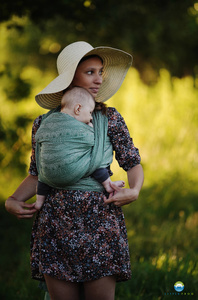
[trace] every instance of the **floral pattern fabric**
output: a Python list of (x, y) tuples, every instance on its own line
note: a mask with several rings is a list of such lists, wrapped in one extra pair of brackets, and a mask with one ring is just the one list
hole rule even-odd
[[(83, 282), (98, 279), (102, 277), (114, 275), (117, 281), (128, 280), (131, 276), (131, 269), (126, 227), (123, 213), (121, 208), (113, 204), (105, 205), (103, 199), (105, 193), (89, 191), (73, 191), (52, 189), (50, 195), (48, 195), (42, 208), (37, 214), (33, 226), (31, 242), (31, 262), (32, 278), (40, 280), (44, 280), (44, 274), (63, 280), (74, 282)], [(108, 122), (108, 133), (119, 164), (126, 172), (136, 165), (140, 163), (140, 157), (138, 149), (135, 147), (131, 138), (124, 120), (115, 108), (108, 108), (107, 112)], [(39, 116), (34, 122), (32, 132), (32, 151), (31, 162), (29, 171), (31, 175), (38, 175), (36, 167), (35, 156), (35, 134), (41, 123), (42, 116)]]

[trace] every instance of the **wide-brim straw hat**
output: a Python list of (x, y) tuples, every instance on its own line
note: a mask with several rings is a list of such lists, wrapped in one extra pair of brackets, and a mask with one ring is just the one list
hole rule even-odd
[(94, 48), (86, 42), (79, 41), (71, 44), (64, 48), (59, 55), (57, 59), (57, 67), (59, 75), (48, 85), (38, 94), (37, 94), (35, 98), (38, 104), (42, 107), (46, 109), (51, 109), (55, 108), (60, 105), (64, 90), (71, 84), (75, 74), (76, 69), (81, 59), (85, 56), (93, 55), (97, 55), (101, 57), (103, 61), (103, 75), (102, 73), (103, 80), (98, 93), (95, 99), (98, 102), (104, 102), (113, 96), (117, 91), (120, 87), (126, 75), (128, 70), (132, 64), (132, 59), (133, 59), (131, 55), (121, 50), (109, 47), (103, 47), (103, 46)]

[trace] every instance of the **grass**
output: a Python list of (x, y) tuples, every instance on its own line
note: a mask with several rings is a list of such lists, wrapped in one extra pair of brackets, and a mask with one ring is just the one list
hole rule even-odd
[[(198, 147), (198, 125), (197, 116), (198, 110), (197, 101), (198, 91), (192, 77), (179, 78), (171, 78), (169, 73), (165, 70), (161, 70), (158, 82), (152, 86), (144, 85), (137, 71), (132, 69), (128, 74), (120, 90), (108, 102), (108, 106), (114, 106), (123, 115), (135, 144), (139, 147), (145, 174), (145, 183), (138, 201), (124, 208), (129, 240), (133, 276), (130, 281), (117, 284), (116, 293), (116, 300), (133, 300), (179, 299), (178, 295), (174, 295), (174, 283), (181, 280), (184, 284), (184, 299), (198, 299), (198, 200)], [(29, 249), (32, 221), (18, 220), (6, 212), (3, 203), (6, 197), (14, 191), (25, 175), (29, 164), (31, 124), (33, 119), (42, 112), (31, 98), (15, 103), (16, 110), (13, 110), (13, 103), (8, 101), (2, 91), (1, 101), (4, 108), (0, 116), (0, 161), (1, 165), (0, 208), (0, 270), (0, 299), (11, 300), (31, 300), (43, 299), (44, 294), (38, 287), (38, 283), (30, 278)], [(113, 163), (114, 180), (126, 179), (126, 173), (120, 169), (118, 165)]]
[(19, 220), (5, 211), (3, 203), (1, 201), (0, 208), (0, 218), (1, 222), (0, 237), (1, 242), (0, 253), (0, 270), (1, 268), (0, 279), (1, 284), (0, 287), (0, 299), (4, 300), (27, 300), (38, 300), (44, 298), (43, 292), (38, 289), (38, 282), (31, 280), (30, 269), (29, 249), (32, 221), (23, 220)]
[[(198, 231), (197, 194), (196, 187), (193, 182), (189, 193), (185, 193), (186, 186), (182, 178), (177, 177), (176, 181), (174, 176), (161, 183), (145, 189), (143, 189), (138, 201), (124, 208), (128, 233), (130, 248), (132, 268), (132, 277), (130, 281), (118, 283), (116, 289), (116, 300), (141, 300), (172, 299), (173, 293), (175, 293), (174, 284), (177, 281), (182, 281), (185, 286), (184, 292), (192, 294), (185, 296), (194, 300), (198, 292), (198, 267), (197, 263), (198, 243)], [(0, 236), (1, 242), (0, 255), (1, 259), (0, 262), (1, 272), (0, 279), (1, 283), (0, 290), (0, 299), (15, 300), (31, 300), (43, 299), (44, 293), (38, 287), (38, 283), (30, 278), (29, 252), (29, 246), (32, 220), (19, 220), (5, 211), (3, 203), (1, 201), (0, 210), (0, 217), (1, 223)], [(175, 294), (174, 299), (178, 299)]]

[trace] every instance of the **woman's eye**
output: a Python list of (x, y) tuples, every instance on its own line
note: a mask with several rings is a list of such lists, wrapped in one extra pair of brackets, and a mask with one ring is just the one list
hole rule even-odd
[(88, 71), (87, 74), (91, 75), (93, 72), (94, 71)]

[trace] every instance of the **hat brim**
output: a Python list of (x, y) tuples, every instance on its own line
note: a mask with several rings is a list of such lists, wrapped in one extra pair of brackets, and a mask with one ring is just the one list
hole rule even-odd
[(98, 102), (104, 102), (113, 96), (118, 90), (122, 84), (125, 77), (129, 69), (132, 64), (132, 56), (129, 54), (121, 50), (109, 47), (96, 47), (86, 53), (73, 62), (71, 66), (58, 76), (44, 89), (40, 93), (36, 95), (35, 99), (40, 106), (46, 109), (52, 109), (60, 105), (64, 90), (71, 84), (75, 74), (76, 69), (81, 59), (85, 56), (93, 55), (97, 55), (101, 57), (103, 61), (103, 81), (100, 88), (98, 93), (95, 99)]

